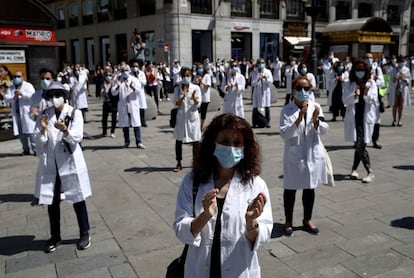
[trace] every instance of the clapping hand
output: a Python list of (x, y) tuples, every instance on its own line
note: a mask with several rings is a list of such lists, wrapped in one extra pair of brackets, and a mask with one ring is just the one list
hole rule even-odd
[(41, 127), (43, 128), (41, 129), (46, 129), (48, 125), (48, 120), (49, 122), (48, 116), (49, 115), (46, 114), (42, 115), (40, 122)]
[(312, 117), (312, 121), (315, 122), (319, 119), (318, 118), (320, 110), (318, 106), (315, 106), (315, 107)]
[(259, 193), (255, 199), (249, 203), (249, 204), (247, 208), (245, 216), (246, 220), (253, 220), (259, 217), (262, 213), (266, 202), (266, 198), (264, 194), (265, 193)]
[(210, 217), (212, 217), (214, 215), (216, 207), (216, 199), (217, 195), (219, 192), (219, 190), (215, 188), (216, 189), (214, 189), (210, 191), (205, 194), (202, 200), (203, 208), (205, 212)]

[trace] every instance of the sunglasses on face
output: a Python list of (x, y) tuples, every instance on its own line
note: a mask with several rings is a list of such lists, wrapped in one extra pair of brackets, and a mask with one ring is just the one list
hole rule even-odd
[(15, 78), (21, 78), (23, 76), (19, 75), (14, 75)]
[(310, 86), (303, 86), (303, 87), (298, 85), (298, 86), (295, 87), (297, 91), (301, 91), (303, 88), (305, 91), (309, 91), (310, 90)]

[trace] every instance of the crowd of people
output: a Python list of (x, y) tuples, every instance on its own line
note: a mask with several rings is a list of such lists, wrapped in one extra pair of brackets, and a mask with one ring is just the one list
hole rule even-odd
[[(261, 150), (252, 127), (271, 128), (271, 86), (286, 86), (285, 104), (280, 113), (279, 130), (284, 143), (283, 186), (283, 198), (285, 215), (284, 234), (291, 237), (294, 231), (293, 212), (297, 190), (302, 190), (303, 216), (303, 229), (316, 236), (321, 232), (312, 220), (316, 186), (328, 183), (328, 158), (320, 137), (330, 130), (316, 95), (321, 78), (320, 74), (311, 72), (307, 64), (293, 57), (287, 65), (278, 59), (267, 63), (262, 57), (254, 61), (217, 60), (215, 66), (206, 58), (190, 67), (182, 66), (176, 59), (170, 69), (165, 61), (157, 64), (139, 59), (113, 66), (109, 62), (104, 66), (97, 66), (95, 72), (96, 96), (102, 98), (102, 136), (107, 136), (108, 118), (111, 113), (110, 137), (115, 138), (116, 127), (122, 128), (125, 149), (129, 147), (131, 142), (129, 133), (132, 126), (137, 148), (144, 149), (141, 127), (146, 127), (147, 98), (153, 98), (160, 115), (160, 102), (172, 100), (172, 105), (177, 110), (174, 131), (176, 161), (175, 172), (182, 171), (183, 144), (191, 144), (193, 153), (192, 170), (185, 176), (178, 192), (175, 217), (173, 226), (178, 239), (189, 245), (184, 277), (227, 277), (227, 273), (241, 277), (260, 277), (260, 268), (256, 251), (270, 236), (273, 226), (271, 198), (265, 181), (261, 177)], [(89, 71), (81, 65), (65, 66), (58, 74), (44, 67), (39, 73), (40, 82), (38, 91), (25, 78), (22, 71), (11, 72), (4, 66), (0, 66), (1, 99), (10, 104), (14, 123), (14, 133), (20, 137), (24, 155), (35, 154), (40, 159), (36, 179), (35, 196), (40, 204), (48, 205), (51, 233), (45, 251), (52, 253), (61, 242), (59, 205), (62, 198), (73, 205), (77, 216), (80, 234), (77, 248), (82, 251), (90, 246), (89, 223), (85, 200), (92, 194), (86, 165), (80, 144), (88, 110), (88, 93)], [(380, 114), (385, 111), (385, 98), (392, 107), (393, 125), (401, 127), (403, 107), (410, 105), (411, 73), (404, 57), (390, 57), (375, 60), (371, 52), (352, 62), (349, 57), (342, 59), (331, 54), (321, 62), (320, 68), (323, 73), (322, 83), (328, 97), (328, 107), (334, 123), (341, 115), (344, 127), (344, 139), (354, 144), (354, 158), (350, 173), (350, 179), (359, 179), (358, 167), (361, 161), (367, 173), (361, 182), (372, 183), (375, 178), (366, 146), (372, 142), (374, 147), (379, 149)], [(222, 114), (213, 118), (209, 125), (205, 122), (212, 89), (216, 88), (222, 98)], [(243, 100), (247, 98), (252, 100), (252, 118), (250, 123), (246, 118)], [(131, 47), (143, 44), (138, 35), (131, 42)], [(209, 269), (200, 276), (200, 269)], [(140, 54), (138, 46), (133, 50)]]

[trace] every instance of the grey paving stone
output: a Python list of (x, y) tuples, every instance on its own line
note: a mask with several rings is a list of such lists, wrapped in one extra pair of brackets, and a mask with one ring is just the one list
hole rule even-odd
[(342, 236), (329, 230), (321, 230), (321, 234), (316, 236), (308, 234), (307, 232), (301, 231), (295, 231), (296, 234), (300, 233), (305, 233), (305, 235), (301, 237), (292, 238), (292, 240), (288, 240), (284, 241), (284, 244), (297, 253), (302, 253), (313, 249), (317, 249), (332, 245), (347, 240)]
[(113, 278), (134, 278), (138, 277), (134, 271), (130, 264), (124, 263), (126, 264), (115, 265), (110, 267), (109, 269), (111, 274)]
[(410, 243), (412, 244), (404, 244), (392, 247), (394, 248), (391, 249), (393, 249), (404, 255), (410, 257), (413, 261), (414, 259), (414, 243)]
[(271, 240), (267, 243), (266, 243), (265, 247), (269, 252), (272, 255), (278, 258), (282, 258), (294, 255), (296, 252), (281, 242), (279, 241)]
[(408, 258), (402, 255), (390, 250), (385, 250), (382, 252), (378, 252), (372, 253), (349, 260), (342, 263), (345, 267), (362, 277), (371, 277), (375, 275), (388, 272), (398, 268), (407, 266), (413, 262), (409, 262)]
[(326, 277), (345, 278), (352, 278), (359, 277), (358, 275), (347, 269), (343, 266), (339, 264), (336, 265), (328, 267), (323, 267), (316, 270), (303, 273), (302, 273), (301, 277), (308, 278)]
[[(47, 264), (16, 272), (6, 274), (4, 277), (7, 278), (19, 278), (36, 277), (49, 278), (53, 278), (58, 277), (56, 272), (55, 265), (52, 263), (48, 263), (50, 264)], [(2, 278), (3, 276), (0, 275)]]
[(413, 275), (414, 271), (414, 266), (404, 266), (406, 267), (397, 268), (390, 271), (373, 276), (375, 278), (405, 278), (410, 277)]

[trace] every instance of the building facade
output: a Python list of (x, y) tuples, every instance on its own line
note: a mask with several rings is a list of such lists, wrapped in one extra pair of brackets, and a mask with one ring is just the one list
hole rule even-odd
[[(152, 61), (165, 61), (170, 62), (175, 59), (181, 60), (181, 64), (189, 65), (208, 56), (210, 60), (234, 58), (238, 59), (263, 57), (267, 60), (273, 60), (277, 55), (285, 60), (292, 55), (309, 57), (309, 43), (311, 35), (311, 18), (306, 11), (309, 6), (317, 4), (319, 13), (316, 19), (316, 33), (318, 54), (322, 55), (333, 49), (346, 49), (350, 55), (361, 52), (353, 49), (359, 41), (344, 41), (340, 44), (332, 39), (333, 33), (324, 31), (328, 26), (344, 20), (353, 20), (376, 17), (381, 18), (390, 25), (387, 32), (390, 40), (376, 43), (375, 39), (367, 42), (364, 51), (369, 50), (373, 44), (375, 50), (381, 50), (385, 55), (392, 54), (409, 55), (414, 52), (413, 12), (413, 0), (241, 0), (73, 0), (42, 0), (58, 18), (57, 40), (65, 43), (66, 47), (60, 53), (60, 61), (68, 63), (86, 63), (92, 71), (97, 63), (128, 61), (133, 56), (129, 41), (134, 30), (141, 33), (146, 45), (146, 59)], [(372, 30), (379, 33), (383, 30)]]

